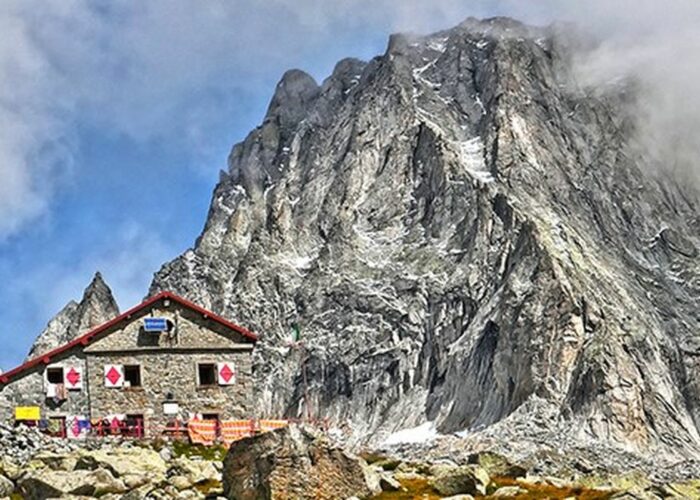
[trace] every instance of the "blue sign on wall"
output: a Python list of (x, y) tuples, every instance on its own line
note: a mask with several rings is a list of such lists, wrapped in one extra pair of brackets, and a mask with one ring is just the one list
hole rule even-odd
[(150, 332), (161, 332), (167, 330), (167, 320), (164, 318), (144, 318), (144, 327), (145, 331)]

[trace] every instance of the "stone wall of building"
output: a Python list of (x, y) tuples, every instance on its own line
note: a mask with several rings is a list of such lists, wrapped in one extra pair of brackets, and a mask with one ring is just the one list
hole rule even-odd
[[(252, 418), (252, 362), (250, 350), (224, 352), (182, 352), (134, 353), (118, 355), (106, 354), (93, 355), (88, 358), (88, 369), (90, 377), (92, 417), (106, 417), (112, 414), (143, 414), (147, 430), (162, 427), (175, 418), (164, 414), (163, 405), (166, 401), (176, 401), (180, 408), (179, 418), (186, 422), (191, 414), (204, 413), (218, 413), (221, 419), (236, 418)], [(198, 385), (198, 363), (213, 363), (230, 362), (235, 366), (236, 377), (234, 385), (202, 387)], [(104, 366), (109, 364), (126, 365), (140, 365), (142, 387), (117, 388), (107, 387), (104, 381)], [(152, 437), (156, 433), (148, 432)]]
[[(25, 373), (19, 378), (0, 388), (0, 419), (5, 422), (14, 418), (15, 407), (24, 406), (40, 406), (42, 418), (76, 416), (89, 416), (89, 390), (85, 356), (78, 347), (63, 358), (52, 360), (49, 365), (40, 365)], [(82, 389), (65, 391), (67, 398), (61, 401), (46, 398), (45, 377), (45, 372), (48, 368), (57, 367), (63, 367), (65, 375), (71, 366), (81, 367), (84, 379)]]
[[(250, 340), (222, 325), (199, 313), (171, 302), (167, 308), (161, 303), (149, 310), (142, 311), (123, 324), (115, 331), (97, 340), (86, 348), (86, 352), (125, 351), (133, 351), (137, 350), (148, 351), (154, 348), (228, 348), (252, 344)], [(162, 317), (173, 323), (174, 329), (170, 332), (157, 333), (144, 331), (143, 320), (147, 316)]]

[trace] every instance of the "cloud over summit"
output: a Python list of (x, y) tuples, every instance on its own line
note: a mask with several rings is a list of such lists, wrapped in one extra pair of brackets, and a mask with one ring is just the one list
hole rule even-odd
[(96, 3), (85, 0), (5, 0), (0, 7), (0, 240), (50, 210), (55, 193), (70, 186), (72, 177), (80, 172), (78, 127), (91, 127), (100, 133), (125, 135), (135, 142), (157, 139), (192, 141), (192, 148), (205, 148), (210, 129), (238, 117), (224, 115), (221, 102), (233, 93), (257, 92), (256, 97), (272, 93), (272, 87), (265, 89), (269, 72), (310, 65), (320, 52), (346, 50), (332, 45), (342, 38), (362, 45), (366, 33), (401, 31), (426, 32), (454, 25), (469, 16), (507, 15), (538, 25), (561, 19), (573, 21), (603, 40), (581, 67), (589, 84), (634, 73), (645, 83), (648, 97), (640, 115), (648, 143), (660, 157), (672, 155), (668, 163), (682, 163), (688, 172), (697, 173), (698, 148), (694, 146), (694, 132), (700, 124), (700, 100), (695, 89), (700, 73), (700, 3), (688, 0), (661, 3), (655, 0), (595, 0), (587, 2), (494, 0), (490, 1), (344, 0), (333, 2), (318, 0), (273, 0), (263, 3), (250, 0), (198, 2), (193, 0), (116, 3)]

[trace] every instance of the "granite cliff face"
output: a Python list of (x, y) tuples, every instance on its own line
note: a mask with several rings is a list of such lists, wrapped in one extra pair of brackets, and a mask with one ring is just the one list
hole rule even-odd
[(119, 309), (110, 289), (98, 271), (84, 292), (82, 300), (78, 303), (72, 300), (53, 318), (35, 340), (28, 355), (28, 359), (35, 358), (67, 343), (97, 326), (119, 315)]
[[(554, 29), (534, 29), (506, 19), (468, 20), (453, 29), (424, 37), (392, 35), (386, 53), (368, 62), (343, 60), (320, 86), (301, 70), (288, 71), (279, 83), (262, 124), (236, 145), (214, 194), (206, 225), (194, 248), (159, 270), (150, 291), (171, 290), (262, 333), (256, 368), (259, 410), (266, 415), (311, 415), (345, 423), (355, 439), (381, 441), (388, 433), (430, 421), (439, 432), (485, 432), (496, 424), (550, 442), (605, 443), (631, 450), (670, 450), (694, 454), (700, 443), (700, 301), (698, 192), (661, 174), (635, 141), (634, 92), (627, 87), (579, 88), (572, 75), (568, 40)], [(305, 350), (287, 346), (292, 324), (300, 325)]]

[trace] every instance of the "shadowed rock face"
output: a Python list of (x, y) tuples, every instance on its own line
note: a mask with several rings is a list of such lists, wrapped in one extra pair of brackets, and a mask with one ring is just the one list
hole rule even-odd
[[(700, 416), (700, 370), (698, 239), (698, 192), (661, 175), (634, 140), (634, 93), (623, 87), (581, 89), (571, 78), (569, 43), (551, 30), (530, 28), (506, 19), (469, 20), (453, 29), (424, 37), (392, 36), (386, 53), (368, 63), (344, 59), (320, 87), (301, 71), (288, 72), (280, 82), (265, 119), (229, 156), (229, 169), (215, 190), (205, 229), (194, 248), (159, 270), (150, 292), (169, 289), (262, 333), (256, 368), (259, 410), (265, 414), (311, 415), (347, 422), (357, 440), (381, 440), (387, 433), (431, 420), (441, 432), (487, 429), (500, 421), (526, 438), (539, 425), (550, 431), (541, 441), (559, 444), (562, 434), (576, 443), (605, 442), (636, 450), (659, 447), (687, 454), (698, 448)], [(286, 342), (293, 323), (300, 324), (306, 350), (289, 349)]]
[(110, 289), (104, 281), (99, 271), (84, 292), (82, 300), (78, 303), (71, 301), (51, 320), (35, 341), (28, 355), (28, 359), (35, 358), (69, 342), (99, 325), (116, 317), (119, 313), (119, 309)]

